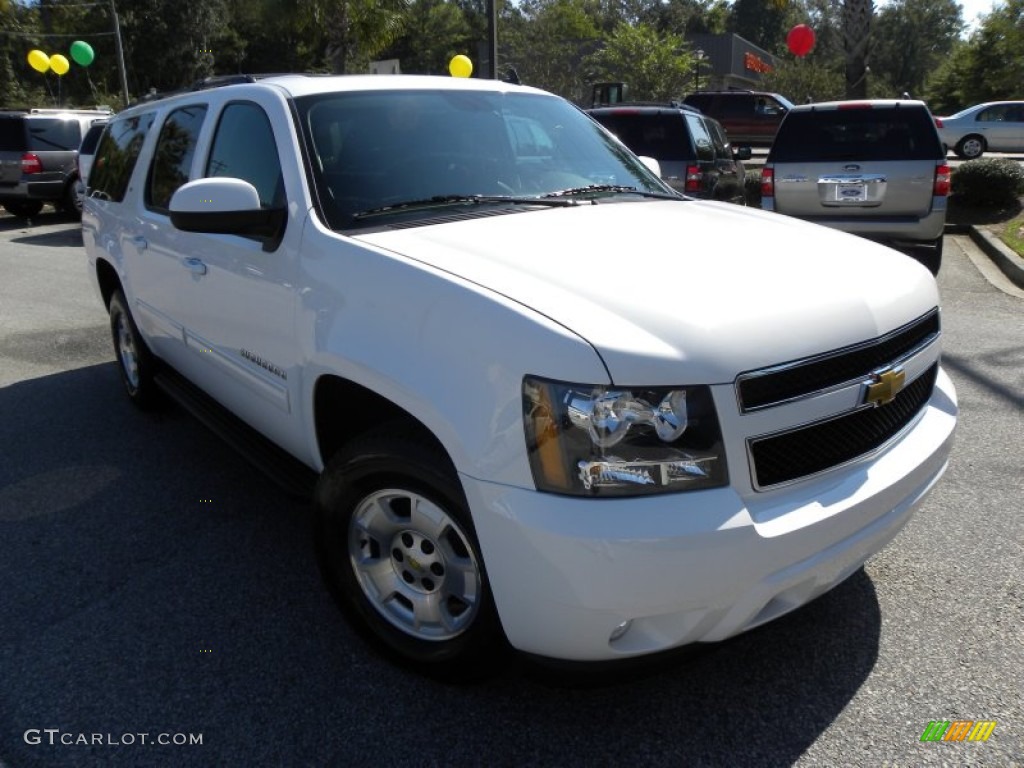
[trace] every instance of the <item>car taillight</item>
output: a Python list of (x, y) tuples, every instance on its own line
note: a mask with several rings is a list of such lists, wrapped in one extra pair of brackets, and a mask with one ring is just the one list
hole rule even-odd
[(941, 118), (939, 117), (934, 117), (934, 120), (936, 127), (940, 129), (943, 128), (943, 123)]
[(688, 165), (686, 169), (685, 186), (685, 192), (690, 193), (697, 193), (701, 191), (702, 183), (702, 174), (698, 165)]
[(945, 197), (949, 195), (950, 189), (951, 170), (949, 164), (941, 163), (936, 166), (933, 192), (934, 196)]
[(761, 193), (762, 197), (770, 197), (774, 196), (774, 173), (772, 168), (763, 167), (761, 171)]
[(23, 174), (32, 174), (41, 173), (43, 169), (42, 164), (38, 156), (32, 153), (24, 153), (21, 158), (21, 168)]

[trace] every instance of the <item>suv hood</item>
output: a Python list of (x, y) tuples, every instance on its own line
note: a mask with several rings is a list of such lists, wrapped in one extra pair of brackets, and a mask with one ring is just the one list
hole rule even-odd
[(724, 203), (701, 201), (602, 204), (528, 211), (359, 235), (356, 239), (441, 269), (501, 294), (560, 323), (589, 342), (601, 354), (615, 385), (730, 383), (739, 372), (788, 361), (873, 338), (917, 318), (938, 304), (937, 286), (929, 272), (908, 256), (858, 237), (784, 216)]

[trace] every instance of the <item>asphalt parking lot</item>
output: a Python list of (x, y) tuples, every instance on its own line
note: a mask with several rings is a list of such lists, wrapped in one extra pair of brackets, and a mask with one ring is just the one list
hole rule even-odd
[[(1024, 766), (1024, 483), (1020, 455), (1024, 421), (1024, 292), (1005, 281), (967, 237), (950, 237), (941, 274), (945, 365), (957, 386), (962, 410), (956, 448), (947, 474), (897, 539), (846, 582), (807, 607), (732, 641), (625, 673), (567, 677), (522, 663), (509, 664), (491, 680), (474, 686), (445, 686), (407, 672), (379, 658), (349, 630), (320, 584), (311, 546), (307, 505), (283, 493), (189, 416), (173, 407), (149, 416), (135, 411), (121, 394), (103, 310), (88, 281), (77, 226), (44, 213), (29, 225), (2, 212), (0, 219), (0, 705), (0, 768), (67, 766), (839, 766)], [(985, 742), (923, 742), (930, 721), (995, 721)]]

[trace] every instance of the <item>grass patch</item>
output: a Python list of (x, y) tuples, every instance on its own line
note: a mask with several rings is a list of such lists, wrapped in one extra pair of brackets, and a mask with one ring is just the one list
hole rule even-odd
[(1008, 223), (999, 233), (1000, 238), (1019, 255), (1024, 257), (1024, 216), (1019, 216)]

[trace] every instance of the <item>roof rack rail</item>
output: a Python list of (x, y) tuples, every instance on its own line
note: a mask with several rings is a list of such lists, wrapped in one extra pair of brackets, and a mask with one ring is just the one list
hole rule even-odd
[(101, 113), (112, 114), (112, 109), (108, 107), (85, 108), (77, 107), (61, 108), (31, 108), (27, 111), (31, 114), (54, 114), (77, 113)]
[(637, 101), (622, 101), (609, 104), (601, 104), (590, 108), (593, 109), (613, 109), (621, 107), (629, 108), (634, 107), (648, 107), (674, 109), (678, 109), (690, 112), (701, 113), (700, 109), (678, 100), (660, 101), (647, 101), (639, 100)]
[(190, 86), (175, 90), (158, 92), (155, 89), (131, 102), (132, 105), (140, 104), (190, 92), (194, 92), (237, 84), (255, 83), (264, 78), (279, 77), (285, 74), (309, 74), (307, 73), (270, 73), (250, 74), (236, 73), (238, 74), (216, 75), (210, 76), (193, 82)]
[(218, 75), (210, 76), (194, 82), (190, 88), (191, 91), (196, 91), (229, 85), (256, 82), (257, 76), (246, 74), (231, 74), (229, 75)]

